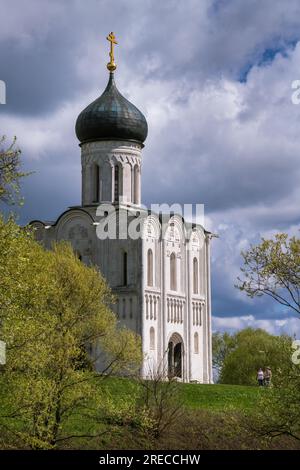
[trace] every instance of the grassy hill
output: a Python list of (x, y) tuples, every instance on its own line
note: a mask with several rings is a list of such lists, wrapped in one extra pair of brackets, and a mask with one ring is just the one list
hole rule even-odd
[[(261, 394), (268, 391), (254, 386), (188, 384), (178, 383), (177, 391), (178, 397), (182, 403), (182, 413), (175, 424), (156, 440), (143, 435), (133, 426), (126, 424), (126, 420), (117, 424), (113, 422), (106, 423), (111, 431), (99, 441), (89, 443), (88, 448), (117, 449), (240, 449), (283, 449), (298, 448), (299, 444), (285, 437), (277, 438), (271, 442), (267, 440), (259, 438), (249, 431), (243, 414), (244, 410), (251, 413), (255, 408)], [(130, 379), (110, 377), (103, 381), (100, 388), (112, 397), (117, 410), (119, 404), (130, 400), (137, 393), (138, 383)], [(81, 443), (85, 447), (86, 443)]]
[[(177, 417), (175, 422), (156, 438), (143, 430), (138, 423), (139, 409), (135, 409), (135, 398), (138, 394), (140, 385), (137, 381), (126, 378), (109, 377), (99, 381), (99, 397), (95, 397), (96, 401), (102, 404), (102, 408), (92, 410), (87, 408), (70, 417), (63, 429), (63, 435), (98, 435), (91, 438), (77, 438), (63, 441), (59, 447), (65, 449), (168, 449), (182, 450), (195, 449), (300, 449), (300, 444), (287, 437), (280, 437), (270, 441), (258, 437), (249, 429), (243, 413), (245, 409), (250, 415), (254, 412), (261, 393), (268, 393), (267, 389), (260, 389), (256, 387), (228, 385), (210, 385), (177, 383), (175, 401), (182, 403), (181, 413)], [(11, 448), (6, 445), (7, 440), (5, 435), (0, 433), (0, 448)], [(110, 404), (107, 410), (103, 405), (108, 396)]]
[[(217, 384), (213, 385), (199, 384), (191, 384), (179, 383), (178, 387), (183, 405), (188, 409), (204, 409), (209, 411), (240, 410), (250, 409), (254, 407), (257, 402), (261, 391), (258, 387), (234, 385), (229, 385)], [(137, 386), (136, 382), (130, 380), (125, 378), (117, 378), (113, 377), (106, 380), (104, 385), (111, 395), (117, 400), (122, 397), (124, 399), (131, 396), (135, 391)]]

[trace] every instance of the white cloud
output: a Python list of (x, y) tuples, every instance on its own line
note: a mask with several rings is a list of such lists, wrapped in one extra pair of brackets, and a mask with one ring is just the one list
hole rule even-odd
[(258, 319), (251, 315), (246, 316), (242, 316), (238, 317), (234, 316), (230, 317), (213, 317), (213, 331), (228, 331), (233, 333), (244, 328), (250, 327), (253, 328), (260, 328), (265, 330), (274, 335), (287, 334), (293, 336), (295, 335), (299, 340), (300, 336), (300, 318), (294, 318), (294, 317), (282, 320), (272, 320), (260, 318)]

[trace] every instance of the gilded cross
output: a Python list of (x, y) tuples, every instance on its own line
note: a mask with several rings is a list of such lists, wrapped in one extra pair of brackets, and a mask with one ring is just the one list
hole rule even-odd
[(112, 72), (116, 69), (116, 65), (114, 61), (114, 45), (117, 44), (116, 38), (113, 32), (111, 32), (107, 37), (106, 39), (110, 42), (110, 51), (109, 55), (110, 57), (110, 61), (107, 65), (108, 70)]

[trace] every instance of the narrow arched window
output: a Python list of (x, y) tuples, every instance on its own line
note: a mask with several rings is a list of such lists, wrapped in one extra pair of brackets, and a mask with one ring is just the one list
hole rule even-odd
[(149, 286), (153, 286), (153, 253), (151, 249), (148, 249), (147, 256), (147, 285)]
[(115, 202), (118, 202), (119, 200), (119, 166), (117, 165), (115, 165), (114, 170), (114, 198)]
[(139, 202), (139, 169), (137, 165), (135, 165), (134, 170), (134, 176), (133, 181), (134, 185), (133, 196), (133, 200), (134, 204), (138, 204)]
[(170, 257), (170, 288), (171, 290), (176, 291), (177, 289), (177, 272), (176, 257), (175, 253), (172, 253)]
[(199, 282), (198, 271), (198, 261), (196, 257), (193, 260), (193, 292), (194, 294), (198, 294), (199, 290), (198, 286)]
[(99, 202), (100, 200), (100, 170), (99, 165), (96, 164), (94, 167), (94, 202)]
[(197, 354), (199, 353), (199, 339), (197, 331), (194, 335), (194, 353)]
[(153, 350), (155, 349), (155, 331), (153, 327), (151, 327), (150, 330), (150, 349)]
[(127, 286), (128, 282), (128, 261), (127, 252), (124, 252), (123, 255), (123, 285), (126, 286)]

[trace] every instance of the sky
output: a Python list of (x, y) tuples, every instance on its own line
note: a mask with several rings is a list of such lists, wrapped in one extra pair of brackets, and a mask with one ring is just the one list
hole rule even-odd
[(0, 34), (0, 79), (6, 83), (6, 105), (0, 105), (0, 135), (6, 135), (8, 140), (17, 136), (25, 169), (35, 172), (23, 182), (24, 206), (20, 212), (20, 222), (25, 223), (33, 219), (53, 220), (68, 207), (80, 203), (80, 151), (74, 130), (76, 118), (83, 108), (102, 93), (107, 81), (108, 44), (105, 38), (110, 31), (114, 31), (119, 42), (115, 54), (118, 67), (115, 76), (119, 90), (143, 112), (148, 122), (149, 132), (143, 152), (142, 197), (144, 203), (203, 203), (205, 207), (205, 225), (220, 237), (212, 241), (212, 301), (214, 330), (235, 330), (248, 326), (264, 328), (275, 334), (286, 333), (300, 335), (300, 320), (266, 298), (250, 299), (234, 287), (242, 262), (240, 252), (264, 237), (272, 237), (278, 230), (299, 236), (300, 220), (299, 208), (300, 194), (300, 106), (292, 102), (292, 82), (300, 79), (300, 0), (165, 0), (161, 2), (153, 0), (26, 0), (26, 8), (24, 0), (0, 0), (1, 23)]

